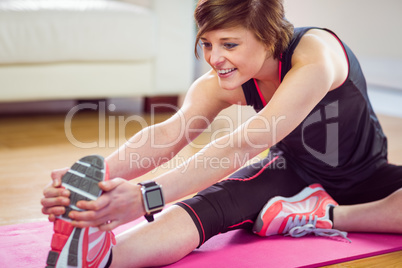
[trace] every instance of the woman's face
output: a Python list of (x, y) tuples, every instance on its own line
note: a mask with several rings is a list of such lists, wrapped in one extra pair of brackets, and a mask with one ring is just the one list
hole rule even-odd
[(216, 72), (219, 78), (220, 85), (223, 89), (232, 90), (237, 88), (247, 81), (252, 78), (257, 78), (258, 74), (262, 71), (263, 66), (269, 55), (269, 53), (265, 46), (255, 37), (254, 33), (241, 26), (231, 28), (214, 30), (206, 33), (200, 37), (203, 48), (204, 57), (207, 62)]

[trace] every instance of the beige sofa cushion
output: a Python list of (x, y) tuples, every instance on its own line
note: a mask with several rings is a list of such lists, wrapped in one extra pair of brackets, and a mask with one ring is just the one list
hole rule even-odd
[(34, 1), (14, 0), (1, 0), (0, 5), (0, 56), (0, 64), (62, 62), (79, 60), (80, 61), (132, 61), (149, 59), (156, 56), (156, 38), (157, 34), (156, 17), (152, 9), (124, 2), (109, 0), (38, 0)]

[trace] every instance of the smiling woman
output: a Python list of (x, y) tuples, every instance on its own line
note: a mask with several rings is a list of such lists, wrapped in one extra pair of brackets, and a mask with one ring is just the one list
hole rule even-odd
[[(74, 244), (81, 248), (95, 245), (90, 236), (93, 227), (99, 228), (109, 240), (98, 262), (113, 267), (143, 267), (164, 265), (177, 261), (215, 235), (237, 229), (247, 229), (261, 236), (286, 234), (298, 237), (307, 234), (347, 236), (345, 231), (402, 233), (402, 213), (397, 214), (402, 199), (402, 167), (389, 164), (387, 158), (387, 140), (369, 101), (365, 80), (358, 61), (351, 49), (330, 30), (316, 27), (294, 28), (285, 18), (281, 0), (200, 0), (194, 13), (199, 29), (196, 40), (202, 42), (205, 59), (212, 69), (195, 81), (189, 89), (181, 109), (166, 121), (145, 128), (130, 138), (121, 148), (105, 158), (105, 178), (111, 178), (99, 184), (104, 193), (95, 201), (78, 201), (73, 208), (67, 208), (70, 194), (60, 184), (68, 170), (59, 170), (52, 173), (53, 183), (44, 190), (43, 211), (55, 224), (57, 231), (77, 239), (73, 234), (82, 234)], [(144, 189), (131, 181), (161, 165), (164, 161), (151, 161), (157, 159), (168, 161), (206, 129), (222, 110), (234, 104), (251, 105), (257, 113), (244, 123), (213, 140), (187, 161), (150, 182), (152, 189)], [(153, 211), (143, 204), (149, 201), (143, 192), (156, 190), (168, 204), (198, 191), (194, 197), (179, 202), (167, 209), (151, 223), (139, 226), (117, 238), (117, 243), (114, 247), (111, 229), (145, 215), (148, 220), (163, 207), (163, 201)], [(269, 149), (269, 154), (260, 161), (239, 169), (244, 163)], [(61, 255), (75, 255), (67, 244), (61, 244)], [(146, 165), (129, 165), (132, 158), (137, 161), (148, 160)], [(72, 209), (69, 214), (64, 215), (65, 223), (56, 217)], [(83, 232), (68, 232), (74, 228)], [(85, 257), (87, 251), (79, 252)], [(132, 146), (142, 141), (141, 146)], [(58, 254), (49, 255), (57, 259)], [(62, 263), (56, 267), (68, 266)]]

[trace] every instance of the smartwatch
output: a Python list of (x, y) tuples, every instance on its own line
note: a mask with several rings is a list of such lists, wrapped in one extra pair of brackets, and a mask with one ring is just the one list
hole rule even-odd
[(141, 187), (146, 214), (144, 216), (147, 220), (148, 222), (152, 222), (154, 219), (153, 215), (163, 210), (164, 204), (164, 199), (161, 187), (160, 185), (153, 181), (143, 181), (145, 182), (137, 183), (142, 186)]

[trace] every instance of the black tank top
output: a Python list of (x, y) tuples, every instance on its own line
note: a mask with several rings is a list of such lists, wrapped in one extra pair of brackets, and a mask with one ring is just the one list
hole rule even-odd
[[(366, 82), (359, 63), (357, 59), (349, 47), (345, 44), (334, 34), (342, 44), (348, 60), (349, 72), (346, 80), (340, 87), (329, 92), (316, 106), (297, 128), (271, 149), (271, 153), (285, 153), (286, 166), (294, 168), (302, 177), (308, 183), (320, 182), (323, 186), (334, 190), (347, 188), (358, 183), (368, 177), (381, 165), (387, 162), (387, 140), (369, 101), (367, 91)], [(296, 28), (291, 42), (288, 48), (283, 54), (281, 60), (282, 65), (281, 72), (282, 81), (291, 66), (291, 59), (294, 51), (303, 35), (312, 28)], [(252, 105), (257, 112), (263, 108), (263, 103), (252, 78), (242, 86), (248, 105)], [(327, 29), (322, 29), (333, 33)]]

